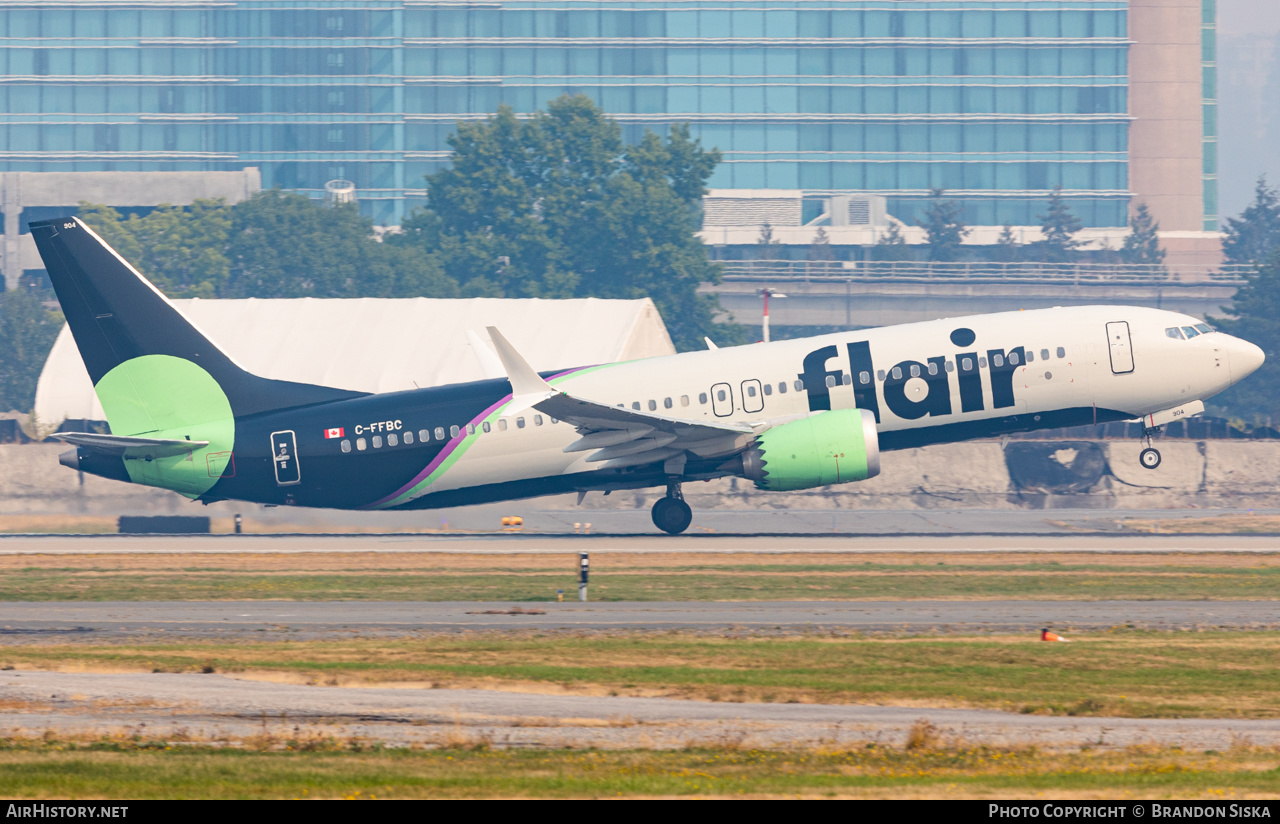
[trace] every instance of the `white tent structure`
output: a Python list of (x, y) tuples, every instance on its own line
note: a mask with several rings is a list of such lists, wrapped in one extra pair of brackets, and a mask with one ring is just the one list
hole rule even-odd
[[(501, 377), (500, 365), (488, 342), (487, 326), (497, 327), (537, 370), (547, 370), (660, 356), (676, 351), (652, 300), (432, 299), (302, 299), (184, 300), (172, 301), (188, 318), (244, 368), (261, 376), (368, 392), (385, 392)], [(64, 420), (106, 420), (68, 327), (62, 328), (38, 381), (34, 410), (41, 432), (54, 431)]]

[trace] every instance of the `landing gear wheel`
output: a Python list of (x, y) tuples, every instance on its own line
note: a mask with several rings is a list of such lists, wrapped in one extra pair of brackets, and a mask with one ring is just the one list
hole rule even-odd
[(684, 532), (692, 522), (692, 510), (683, 500), (670, 497), (660, 498), (654, 505), (651, 514), (654, 525), (661, 530), (669, 534), (675, 535)]
[(1145, 469), (1152, 470), (1156, 469), (1161, 463), (1162, 458), (1160, 453), (1156, 448), (1149, 447), (1142, 450), (1140, 454), (1140, 463)]

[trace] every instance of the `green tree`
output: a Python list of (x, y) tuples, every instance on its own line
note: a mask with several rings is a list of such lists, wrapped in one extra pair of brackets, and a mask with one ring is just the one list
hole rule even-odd
[(1119, 254), (1121, 261), (1128, 264), (1161, 264), (1165, 258), (1165, 251), (1161, 248), (1158, 235), (1159, 224), (1154, 221), (1145, 203), (1139, 203), (1130, 223), (1131, 232), (1125, 239)]
[(831, 245), (829, 236), (826, 232), (824, 227), (818, 227), (817, 231), (809, 247), (808, 256), (808, 261), (819, 262), (830, 262), (836, 260)]
[(934, 188), (931, 192), (932, 202), (926, 210), (923, 218), (917, 220), (917, 224), (926, 231), (929, 260), (947, 262), (956, 260), (960, 254), (963, 241), (972, 231), (963, 223), (963, 207), (954, 200), (943, 200), (944, 189)]
[(1074, 236), (1084, 227), (1078, 217), (1073, 214), (1062, 196), (1062, 187), (1055, 186), (1049, 200), (1049, 207), (1047, 213), (1039, 217), (1044, 238), (1034, 245), (1042, 261), (1054, 263), (1062, 263), (1072, 261), (1081, 244)]
[(126, 219), (110, 206), (81, 203), (79, 214), (81, 218), (145, 276), (170, 297), (217, 297), (226, 282), (229, 272), (229, 262), (225, 256), (231, 209), (221, 199), (197, 201), (187, 208), (163, 204), (144, 217), (133, 215)]
[(47, 309), (43, 304), (40, 294), (30, 289), (21, 288), (0, 293), (0, 392), (0, 410), (30, 411), (33, 407), (37, 381), (50, 351), (63, 323), (62, 313)]
[(899, 222), (893, 220), (890, 224), (888, 231), (881, 234), (872, 250), (872, 257), (878, 261), (904, 261), (912, 258), (912, 253), (901, 231)]
[(439, 265), (417, 247), (382, 244), (374, 239), (371, 222), (360, 215), (354, 203), (328, 207), (297, 194), (268, 189), (232, 207), (226, 247), (231, 272), (219, 297), (295, 298), (300, 297), (451, 297), (457, 294), (456, 284), (442, 274)]
[(411, 216), (395, 244), (416, 247), (439, 257), (445, 273), (460, 284), (464, 294), (515, 297), (554, 297), (653, 298), (678, 348), (702, 348), (702, 335), (714, 334), (717, 339), (741, 339), (741, 331), (712, 326), (718, 308), (714, 298), (697, 294), (700, 283), (719, 281), (719, 267), (711, 262), (697, 234), (701, 224), (701, 199), (720, 152), (703, 149), (685, 126), (673, 126), (665, 140), (648, 131), (636, 145), (625, 145), (618, 125), (582, 95), (551, 100), (546, 110), (522, 121), (506, 105), (487, 120), (461, 124), (449, 142), (454, 151), (451, 165), (427, 178), (429, 207)]
[(1246, 283), (1238, 289), (1233, 299), (1229, 317), (1209, 319), (1220, 329), (1256, 344), (1264, 350), (1267, 359), (1256, 373), (1213, 399), (1214, 406), (1224, 409), (1229, 414), (1258, 422), (1269, 418), (1273, 420), (1280, 418), (1280, 250), (1276, 250), (1254, 273), (1247, 276)]
[(766, 222), (760, 226), (760, 232), (757, 242), (757, 259), (762, 260), (773, 260), (777, 258), (778, 250), (780, 246), (780, 241), (774, 237), (773, 228), (770, 223)]
[(1224, 252), (1228, 262), (1238, 264), (1259, 263), (1268, 259), (1280, 246), (1280, 195), (1275, 188), (1268, 186), (1265, 175), (1258, 179), (1255, 191), (1255, 199), (1238, 218), (1227, 218), (1225, 228)]
[(997, 239), (996, 246), (992, 253), (993, 259), (997, 262), (1008, 263), (1015, 262), (1021, 259), (1023, 255), (1023, 246), (1018, 240), (1014, 233), (1011, 225), (1006, 224)]

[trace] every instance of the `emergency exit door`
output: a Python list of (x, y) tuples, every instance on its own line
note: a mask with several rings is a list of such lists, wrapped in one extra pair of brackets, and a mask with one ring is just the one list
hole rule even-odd
[(1114, 374), (1126, 374), (1134, 371), (1134, 365), (1129, 327), (1127, 322), (1111, 322), (1106, 324), (1111, 367)]
[(294, 431), (279, 431), (271, 434), (272, 456), (277, 484), (281, 486), (300, 484), (300, 470), (297, 459), (296, 440)]

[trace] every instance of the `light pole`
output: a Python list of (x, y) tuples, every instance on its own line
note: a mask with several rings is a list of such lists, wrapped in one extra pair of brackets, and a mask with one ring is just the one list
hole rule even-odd
[(756, 292), (763, 297), (763, 309), (762, 322), (763, 342), (768, 343), (770, 340), (769, 301), (770, 297), (779, 298), (786, 298), (787, 295), (772, 290), (766, 287)]

